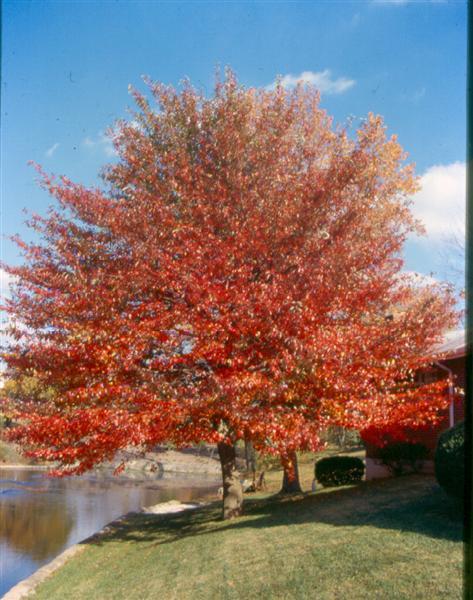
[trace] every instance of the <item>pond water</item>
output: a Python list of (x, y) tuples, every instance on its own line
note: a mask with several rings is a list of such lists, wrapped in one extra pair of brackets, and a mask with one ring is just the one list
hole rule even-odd
[(57, 479), (49, 478), (44, 472), (25, 468), (17, 469), (0, 468), (0, 597), (16, 584), (50, 561), (68, 547), (84, 539), (100, 529), (107, 523), (125, 513), (172, 499), (188, 502), (213, 495), (221, 484), (215, 477), (161, 473), (151, 479), (137, 480), (118, 478), (107, 472), (95, 472), (89, 475)]

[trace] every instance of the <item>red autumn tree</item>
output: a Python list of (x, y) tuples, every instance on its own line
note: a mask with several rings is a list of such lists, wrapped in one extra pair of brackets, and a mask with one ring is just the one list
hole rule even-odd
[[(399, 274), (402, 264), (400, 253), (407, 234), (419, 228), (409, 212), (409, 198), (418, 187), (412, 169), (395, 138), (387, 139), (381, 118), (371, 115), (353, 135), (343, 128), (336, 128), (320, 106), (317, 90), (305, 85), (288, 92), (280, 84), (272, 91), (243, 88), (229, 71), (209, 99), (186, 83), (181, 91), (148, 82), (156, 106), (133, 90), (138, 109), (132, 122), (119, 122), (112, 134), (119, 161), (104, 168), (102, 189), (91, 189), (43, 174), (43, 184), (59, 204), (46, 217), (34, 216), (29, 224), (43, 237), (40, 244), (19, 243), (25, 255), (24, 266), (6, 269), (16, 278), (14, 293), (7, 304), (14, 340), (4, 354), (12, 378), (31, 374), (55, 395), (44, 399), (26, 397), (17, 406), (18, 425), (13, 434), (29, 455), (58, 462), (65, 473), (80, 473), (128, 446), (150, 447), (164, 440), (183, 445), (202, 440), (217, 443), (222, 466), (225, 518), (240, 514), (242, 497), (233, 448), (238, 439), (250, 440), (258, 451), (281, 455), (291, 481), (294, 451), (319, 448), (319, 432), (334, 424), (361, 429), (384, 424), (400, 415), (413, 424), (433, 419), (446, 402), (439, 384), (415, 388), (412, 377), (444, 329), (455, 322), (450, 290), (432, 285), (422, 296)], [(393, 306), (407, 307), (391, 320), (386, 318)]]

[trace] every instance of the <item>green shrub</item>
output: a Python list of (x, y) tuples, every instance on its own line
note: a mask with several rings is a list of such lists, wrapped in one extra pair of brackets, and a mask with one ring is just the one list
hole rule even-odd
[(326, 487), (344, 485), (357, 482), (362, 480), (365, 468), (363, 461), (357, 457), (345, 456), (333, 456), (323, 458), (316, 462), (315, 467), (315, 477), (320, 483)]
[(435, 475), (438, 482), (443, 489), (450, 495), (462, 499), (464, 494), (465, 446), (465, 435), (464, 422), (462, 421), (446, 431), (439, 438), (435, 455)]
[(428, 454), (428, 450), (426, 446), (420, 443), (402, 442), (398, 442), (388, 444), (380, 449), (379, 456), (383, 464), (389, 468), (393, 475), (398, 476), (402, 475), (408, 472), (418, 472), (422, 465), (423, 460), (427, 458)]

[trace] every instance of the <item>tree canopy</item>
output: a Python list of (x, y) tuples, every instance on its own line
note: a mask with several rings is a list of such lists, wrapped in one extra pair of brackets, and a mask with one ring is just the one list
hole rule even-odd
[(11, 299), (6, 302), (13, 340), (3, 354), (11, 377), (30, 373), (55, 394), (17, 404), (19, 423), (13, 434), (30, 455), (56, 461), (68, 472), (82, 472), (128, 445), (151, 446), (164, 440), (183, 445), (201, 440), (230, 444), (248, 438), (258, 450), (284, 455), (293, 450), (319, 448), (319, 432), (333, 424), (360, 429), (398, 423), (421, 424), (434, 419), (447, 402), (440, 383), (416, 387), (412, 374), (428, 359), (430, 348), (456, 319), (453, 295), (446, 286), (432, 285), (419, 290), (402, 273), (402, 248), (408, 234), (423, 229), (413, 218), (408, 205), (419, 184), (395, 136), (387, 137), (381, 117), (370, 114), (358, 128), (336, 127), (321, 106), (318, 92), (309, 85), (287, 90), (280, 84), (270, 91), (243, 87), (229, 70), (209, 98), (185, 82), (180, 90), (149, 81), (150, 98), (132, 89), (137, 108), (131, 121), (119, 121), (111, 133), (119, 161), (103, 168), (103, 186), (93, 189), (40, 172), (42, 184), (57, 201), (46, 216), (33, 215), (29, 225), (41, 235), (40, 243), (17, 241), (24, 253), (24, 265), (6, 268), (16, 281)]

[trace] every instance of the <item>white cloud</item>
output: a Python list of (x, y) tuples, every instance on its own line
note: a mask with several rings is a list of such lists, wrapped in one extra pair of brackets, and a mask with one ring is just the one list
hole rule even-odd
[[(10, 285), (13, 281), (13, 277), (3, 269), (0, 268), (0, 303), (1, 305), (10, 294)], [(10, 322), (10, 320), (6, 312), (0, 310), (0, 346), (4, 345), (9, 341), (9, 337), (6, 335), (5, 330)], [(0, 366), (0, 372), (1, 370), (1, 364)]]
[(136, 119), (133, 119), (129, 121), (128, 124), (129, 125), (135, 129), (139, 131), (143, 131), (143, 127), (140, 122)]
[(438, 282), (440, 281), (431, 275), (427, 275), (416, 271), (408, 271), (410, 270), (400, 272), (399, 277), (400, 281), (405, 281), (411, 284), (413, 287), (420, 288), (440, 283)]
[(13, 277), (3, 269), (1, 267), (0, 269), (0, 296), (2, 300), (6, 297), (9, 296), (9, 287), (13, 280)]
[[(342, 94), (355, 85), (355, 80), (342, 77), (333, 80), (330, 69), (326, 69), (319, 72), (305, 71), (298, 75), (288, 74), (280, 77), (281, 85), (286, 88), (294, 88), (298, 82), (314, 85), (321, 93), (332, 94)], [(267, 89), (274, 89), (277, 82), (274, 82), (267, 87)]]
[(52, 157), (55, 152), (59, 146), (60, 144), (57, 142), (56, 141), (45, 153), (45, 155), (48, 157)]
[(465, 234), (466, 171), (466, 165), (462, 162), (457, 162), (445, 165), (435, 165), (427, 169), (421, 178), (421, 191), (414, 195), (412, 209), (415, 217), (421, 220), (425, 225), (429, 241), (442, 242), (453, 236), (463, 238)]
[(117, 153), (113, 145), (112, 140), (109, 136), (105, 135), (103, 132), (99, 132), (99, 133), (95, 139), (88, 136), (82, 141), (82, 146), (93, 152), (98, 151), (102, 152), (109, 157), (113, 157), (117, 155)]

